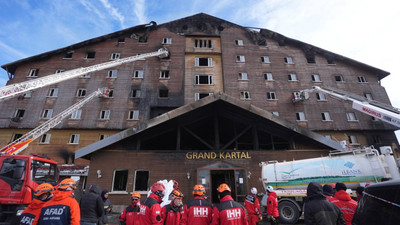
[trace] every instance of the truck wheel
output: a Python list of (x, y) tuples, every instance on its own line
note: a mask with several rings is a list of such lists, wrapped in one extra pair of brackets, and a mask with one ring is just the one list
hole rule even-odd
[(279, 222), (283, 224), (295, 224), (297, 221), (299, 217), (300, 213), (297, 208), (296, 205), (288, 201), (282, 201), (284, 202), (280, 202), (278, 206), (279, 214)]

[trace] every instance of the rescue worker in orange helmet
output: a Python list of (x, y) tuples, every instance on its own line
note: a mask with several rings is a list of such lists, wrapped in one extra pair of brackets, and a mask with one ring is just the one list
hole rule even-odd
[(162, 220), (164, 225), (180, 225), (183, 211), (183, 207), (182, 200), (184, 196), (183, 195), (181, 191), (177, 190), (173, 190), (171, 194), (172, 199), (170, 204), (166, 205), (162, 208), (161, 213)]
[(245, 207), (247, 211), (248, 215), (248, 219), (249, 225), (256, 225), (258, 221), (261, 221), (262, 219), (262, 215), (261, 213), (259, 201), (256, 194), (257, 194), (257, 190), (254, 186), (252, 189), (251, 187), (251, 194), (247, 195), (245, 199)]
[(161, 208), (160, 203), (161, 203), (165, 193), (165, 186), (161, 183), (156, 182), (152, 185), (151, 190), (150, 196), (146, 198), (140, 206), (140, 211), (138, 215), (137, 214), (138, 221), (140, 225), (153, 225), (162, 224), (161, 212)]
[(206, 200), (206, 190), (204, 186), (199, 184), (194, 186), (192, 194), (193, 194), (194, 198), (193, 200), (187, 203), (184, 207), (184, 209), (182, 219), (182, 224), (187, 225), (208, 225), (211, 223), (212, 219), (212, 215), (213, 205)]
[(54, 194), (53, 198), (45, 203), (42, 208), (37, 224), (42, 225), (68, 225), (66, 224), (75, 225), (80, 225), (80, 208), (78, 202), (74, 198), (73, 193), (77, 186), (75, 181), (70, 178), (66, 178), (59, 183), (57, 189)]
[(218, 196), (220, 200), (220, 203), (213, 207), (212, 225), (248, 225), (247, 218), (245, 210), (242, 205), (232, 199), (231, 194), (231, 189), (227, 184), (223, 183), (218, 187)]
[(140, 198), (141, 196), (139, 192), (133, 192), (131, 196), (131, 205), (125, 208), (121, 214), (119, 218), (120, 225), (134, 225), (138, 224), (137, 220), (137, 216), (139, 212), (140, 208)]
[(52, 185), (48, 183), (41, 183), (36, 189), (34, 193), (34, 197), (32, 201), (22, 213), (20, 217), (20, 224), (23, 225), (31, 225), (36, 217), (39, 217), (43, 204), (49, 200), (53, 197), (54, 189), (53, 185)]

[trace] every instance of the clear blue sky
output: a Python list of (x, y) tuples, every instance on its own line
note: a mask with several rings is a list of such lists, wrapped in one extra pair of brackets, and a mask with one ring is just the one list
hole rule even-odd
[[(155, 21), (159, 24), (202, 12), (230, 21), (239, 25), (266, 28), (290, 37), (345, 56), (392, 73), (387, 78), (383, 79), (382, 84), (386, 89), (394, 106), (400, 107), (400, 68), (399, 64), (400, 42), (400, 7), (396, 0), (384, 0), (378, 1), (368, 0), (279, 0), (157, 0), (0, 0), (0, 65), (63, 47), (92, 38), (130, 27)], [(8, 79), (5, 71), (0, 68), (0, 86), (4, 86)]]

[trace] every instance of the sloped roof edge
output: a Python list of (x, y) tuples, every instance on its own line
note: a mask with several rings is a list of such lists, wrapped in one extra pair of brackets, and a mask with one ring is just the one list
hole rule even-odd
[(146, 130), (191, 111), (214, 102), (221, 100), (251, 112), (271, 121), (287, 128), (301, 135), (306, 136), (316, 141), (333, 149), (339, 150), (341, 147), (340, 143), (336, 142), (314, 132), (278, 117), (267, 111), (255, 106), (248, 102), (242, 101), (223, 93), (218, 93), (204, 98), (203, 98), (193, 103), (188, 104), (163, 114), (140, 124), (134, 127), (129, 128), (107, 138), (82, 148), (75, 152), (75, 159), (80, 158), (84, 158), (96, 151), (111, 145), (126, 138)]

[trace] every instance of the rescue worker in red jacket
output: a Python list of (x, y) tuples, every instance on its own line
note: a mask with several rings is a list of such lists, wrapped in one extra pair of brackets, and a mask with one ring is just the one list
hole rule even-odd
[(220, 203), (213, 207), (213, 212), (212, 225), (248, 225), (247, 218), (244, 208), (241, 204), (235, 202), (231, 196), (231, 189), (227, 184), (223, 183), (218, 187), (218, 196), (220, 200)]
[(140, 208), (140, 198), (141, 196), (139, 192), (133, 192), (131, 196), (131, 205), (124, 209), (119, 218), (120, 225), (134, 225), (138, 224), (137, 220), (137, 216), (139, 212)]
[(182, 192), (178, 190), (173, 190), (171, 194), (172, 199), (170, 204), (166, 205), (162, 208), (161, 213), (162, 220), (164, 225), (178, 225), (182, 222), (181, 221), (183, 210), (183, 206), (182, 202), (183, 196)]
[(66, 178), (59, 183), (57, 189), (54, 194), (53, 198), (44, 204), (41, 210), (40, 216), (38, 220), (37, 224), (42, 225), (68, 225), (66, 224), (75, 225), (80, 225), (80, 208), (78, 202), (75, 200), (73, 195), (76, 188), (76, 182), (70, 178)]
[(138, 215), (137, 216), (138, 221), (140, 225), (161, 225), (162, 223), (161, 212), (161, 208), (160, 203), (161, 203), (165, 193), (165, 186), (161, 183), (156, 182), (152, 185), (151, 189), (151, 193), (148, 198), (146, 198), (142, 204), (140, 206), (140, 211)]
[(346, 225), (351, 225), (352, 220), (358, 204), (355, 200), (351, 199), (350, 195), (346, 192), (347, 188), (345, 184), (343, 183), (336, 183), (335, 188), (336, 191), (334, 195), (334, 200), (330, 201), (333, 203), (337, 206), (339, 207), (343, 214), (344, 219), (346, 223)]
[(53, 197), (54, 189), (53, 185), (52, 185), (48, 183), (41, 183), (36, 189), (34, 193), (34, 197), (32, 201), (28, 206), (22, 213), (20, 217), (20, 225), (31, 225), (36, 217), (39, 217), (43, 204), (49, 200)]
[(267, 190), (268, 195), (267, 204), (267, 208), (268, 220), (270, 220), (271, 224), (272, 225), (278, 224), (279, 222), (279, 218), (278, 203), (277, 196), (272, 186), (267, 186), (266, 190)]
[(260, 221), (262, 220), (262, 216), (260, 208), (260, 204), (256, 194), (257, 194), (257, 190), (254, 186), (252, 189), (251, 187), (251, 194), (246, 196), (245, 201), (245, 205), (248, 215), (248, 219), (249, 225), (256, 225), (258, 221)]
[(212, 215), (213, 205), (206, 200), (206, 190), (204, 186), (199, 184), (194, 186), (192, 193), (194, 195), (194, 199), (186, 204), (184, 208), (182, 219), (182, 224), (185, 225), (207, 225), (211, 224), (212, 219)]

